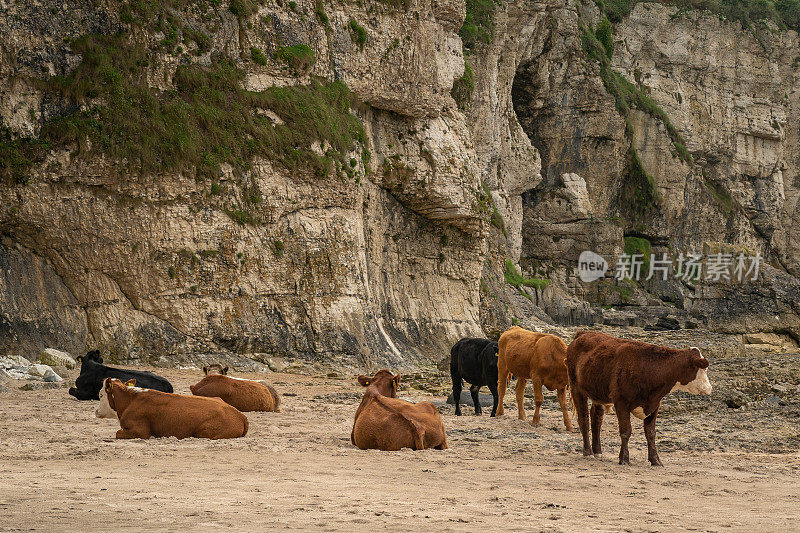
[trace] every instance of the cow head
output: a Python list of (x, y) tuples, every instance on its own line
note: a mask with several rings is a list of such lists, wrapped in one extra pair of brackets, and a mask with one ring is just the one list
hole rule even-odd
[[(105, 378), (99, 393), (100, 399), (100, 404), (96, 411), (96, 417), (101, 418), (118, 418), (116, 410), (116, 404), (114, 396), (114, 391), (115, 387), (121, 388), (124, 387), (130, 387), (135, 388), (136, 380), (132, 378), (123, 384), (119, 379), (113, 378)], [(135, 390), (141, 390), (137, 388)]]
[(227, 375), (229, 368), (228, 366), (223, 367), (221, 364), (215, 363), (208, 366), (204, 366), (203, 369), (204, 375), (208, 376), (208, 375), (212, 374)]
[(360, 374), (357, 379), (360, 384), (365, 387), (373, 386), (376, 387), (379, 393), (385, 396), (395, 398), (397, 389), (400, 381), (400, 375), (394, 375), (389, 371), (384, 369), (379, 371), (371, 378)]
[(99, 350), (93, 350), (88, 352), (85, 356), (79, 356), (75, 359), (79, 364), (86, 360), (94, 361), (98, 364), (103, 364), (103, 359)]
[(702, 356), (699, 348), (692, 347), (689, 351), (688, 361), (684, 367), (678, 381), (674, 386), (672, 391), (678, 390), (687, 392), (693, 394), (710, 395), (712, 391), (712, 386), (708, 378), (707, 369), (709, 365), (709, 361)]
[(117, 414), (114, 407), (112, 407), (111, 402), (113, 401), (112, 392), (112, 382), (120, 380), (109, 378), (103, 379), (103, 384), (99, 392), (100, 404), (95, 413), (97, 418), (117, 418)]

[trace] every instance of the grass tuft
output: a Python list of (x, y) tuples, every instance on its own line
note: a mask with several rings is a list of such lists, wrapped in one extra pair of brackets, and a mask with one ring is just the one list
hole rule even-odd
[(550, 279), (530, 278), (525, 278), (516, 268), (514, 264), (510, 259), (506, 259), (505, 264), (505, 270), (504, 275), (507, 282), (519, 290), (522, 291), (521, 287), (525, 286), (537, 289), (545, 289), (550, 283)]
[(305, 44), (298, 44), (280, 48), (275, 51), (274, 56), (276, 60), (281, 61), (287, 64), (296, 71), (300, 72), (306, 70), (315, 63), (315, 51)]
[(349, 22), (348, 26), (352, 40), (359, 46), (359, 49), (363, 50), (364, 46), (365, 46), (367, 37), (365, 28), (362, 27), (356, 20), (351, 18)]
[(454, 82), (451, 92), (451, 95), (456, 102), (460, 110), (465, 111), (469, 106), (475, 85), (474, 82), (474, 73), (469, 64), (465, 60), (464, 69), (464, 74)]
[[(20, 183), (26, 181), (29, 167), (42, 159), (50, 148), (75, 148), (77, 157), (100, 153), (121, 163), (123, 167), (143, 173), (189, 172), (200, 178), (217, 176), (224, 162), (239, 171), (247, 169), (255, 156), (265, 157), (289, 170), (307, 169), (319, 176), (326, 176), (335, 161), (344, 164), (358, 145), (365, 146), (366, 138), (360, 121), (350, 112), (351, 96), (345, 84), (339, 81), (328, 83), (312, 82), (310, 86), (274, 87), (261, 92), (246, 91), (240, 87), (245, 73), (227, 60), (213, 60), (209, 67), (193, 64), (178, 66), (174, 76), (174, 89), (162, 92), (147, 84), (147, 51), (122, 34), (113, 36), (91, 35), (72, 42), (72, 49), (83, 57), (82, 61), (67, 77), (55, 77), (41, 83), (43, 90), (72, 101), (74, 111), (44, 122), (39, 139), (11, 139), (8, 134), (0, 135), (0, 174), (7, 182)], [(315, 141), (327, 141), (332, 149), (320, 156), (311, 147)], [(270, 110), (282, 118), (283, 124), (275, 124), (259, 110)]]

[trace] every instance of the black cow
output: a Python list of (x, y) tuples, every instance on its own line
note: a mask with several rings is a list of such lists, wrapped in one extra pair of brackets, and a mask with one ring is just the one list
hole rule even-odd
[(462, 378), (471, 384), (470, 391), (473, 400), (476, 416), (482, 413), (478, 393), (481, 386), (487, 385), (493, 397), (493, 405), (491, 416), (495, 416), (498, 405), (498, 343), (487, 339), (473, 338), (463, 338), (454, 345), (451, 350), (450, 370), (452, 381), (453, 397), (456, 409), (455, 414), (461, 416), (460, 400), (462, 389)]
[(137, 386), (169, 393), (173, 393), (173, 388), (169, 381), (150, 372), (121, 369), (105, 366), (99, 351), (95, 350), (89, 352), (84, 356), (78, 356), (77, 361), (81, 363), (80, 375), (76, 380), (75, 386), (69, 389), (69, 394), (80, 400), (99, 400), (99, 392), (105, 378), (117, 378), (124, 382), (134, 378)]

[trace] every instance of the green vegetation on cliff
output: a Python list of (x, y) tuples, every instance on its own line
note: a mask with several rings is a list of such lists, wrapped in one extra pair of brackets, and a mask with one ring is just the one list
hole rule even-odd
[[(42, 125), (40, 139), (0, 139), (0, 171), (5, 179), (22, 182), (28, 166), (42, 158), (47, 149), (77, 146), (79, 157), (99, 152), (139, 172), (193, 171), (198, 177), (217, 175), (223, 162), (238, 170), (247, 169), (255, 156), (262, 156), (288, 169), (310, 169), (318, 175), (326, 175), (334, 165), (341, 168), (358, 143), (365, 144), (365, 134), (360, 121), (350, 112), (351, 98), (348, 88), (341, 82), (314, 82), (308, 86), (270, 88), (262, 92), (245, 91), (240, 87), (245, 73), (228, 60), (216, 59), (207, 67), (196, 64), (180, 65), (174, 73), (174, 89), (161, 92), (147, 84), (148, 50), (137, 45), (126, 35), (91, 35), (74, 41), (71, 48), (84, 59), (68, 76), (51, 78), (41, 83), (42, 88), (72, 103), (74, 111), (47, 121)], [(331, 148), (322, 156), (312, 149), (313, 141), (327, 141)], [(275, 124), (265, 113), (267, 109), (282, 119)]]
[[(658, 3), (674, 5), (684, 10), (693, 9), (710, 11), (724, 19), (740, 22), (745, 29), (752, 29), (753, 24), (764, 20), (774, 22), (779, 28), (800, 31), (800, 0), (662, 0)], [(619, 22), (629, 15), (635, 6), (640, 0), (595, 0), (598, 6), (612, 22)]]
[(284, 62), (297, 71), (303, 71), (313, 65), (316, 59), (314, 50), (305, 44), (298, 44), (279, 48), (274, 53), (275, 60)]
[(474, 73), (470, 65), (465, 60), (464, 67), (464, 74), (454, 82), (451, 92), (451, 95), (456, 102), (460, 110), (465, 111), (469, 106), (475, 86), (474, 81)]
[(675, 148), (675, 155), (684, 162), (691, 163), (693, 158), (686, 148), (684, 140), (663, 109), (651, 98), (647, 95), (643, 88), (630, 82), (625, 76), (613, 70), (610, 63), (613, 49), (613, 39), (607, 19), (598, 24), (598, 32), (593, 32), (587, 25), (583, 29), (583, 48), (589, 57), (598, 61), (600, 65), (600, 76), (606, 89), (615, 99), (615, 104), (617, 109), (627, 122), (629, 113), (632, 108), (638, 109), (658, 120), (663, 124)]
[(631, 118), (631, 109), (637, 109), (646, 113), (663, 124), (674, 148), (673, 156), (690, 165), (694, 160), (685, 145), (684, 140), (663, 109), (651, 98), (647, 95), (643, 87), (633, 84), (623, 75), (613, 70), (610, 61), (613, 54), (613, 34), (609, 19), (603, 18), (596, 32), (582, 22), (582, 47), (588, 57), (599, 63), (599, 75), (605, 88), (614, 98), (616, 108), (625, 121), (625, 132), (630, 141), (627, 157), (625, 176), (617, 198), (617, 204), (626, 216), (629, 222), (635, 225), (657, 213), (661, 203), (661, 196), (656, 187), (654, 178), (645, 168), (634, 144), (634, 124)]
[(351, 18), (349, 21), (348, 28), (353, 42), (357, 44), (359, 48), (363, 50), (364, 46), (366, 43), (367, 36), (365, 28), (359, 24), (356, 20)]
[(470, 50), (480, 43), (488, 44), (492, 42), (493, 34), (493, 22), (495, 7), (499, 0), (466, 0), (466, 14), (464, 22), (459, 31), (459, 35), (462, 39), (463, 45), (466, 50)]
[(628, 236), (624, 238), (624, 254), (631, 255), (639, 254), (643, 256), (642, 261), (642, 272), (645, 277), (649, 273), (651, 257), (651, 244), (648, 239), (640, 237)]
[(537, 289), (545, 289), (550, 283), (550, 279), (530, 278), (525, 278), (515, 266), (511, 259), (506, 259), (505, 264), (505, 270), (504, 275), (507, 282), (516, 288), (521, 291), (523, 286), (530, 287)]

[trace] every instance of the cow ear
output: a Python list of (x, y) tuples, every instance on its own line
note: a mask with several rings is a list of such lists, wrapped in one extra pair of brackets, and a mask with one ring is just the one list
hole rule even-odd
[(204, 375), (208, 376), (209, 368), (206, 366), (205, 365), (202, 369), (204, 373)]
[(111, 378), (106, 378), (104, 381), (104, 385), (106, 390), (111, 390)]
[(126, 386), (131, 387), (135, 386), (136, 382), (136, 380), (132, 378), (125, 383)]
[(226, 367), (222, 368), (222, 375), (227, 375), (228, 371), (229, 371), (229, 367), (228, 366), (224, 366)]
[(79, 363), (81, 363), (83, 360), (83, 356), (77, 356), (76, 358), (76, 362)]
[(704, 369), (708, 368), (709, 364), (708, 360), (704, 358), (702, 358), (698, 360), (695, 360), (695, 365), (697, 368)]
[(394, 377), (393, 382), (392, 382), (395, 388), (399, 387), (400, 379), (401, 381), (401, 377), (399, 374)]
[(363, 375), (359, 375), (357, 379), (360, 384), (365, 387), (369, 385), (371, 381), (370, 380), (370, 379)]

